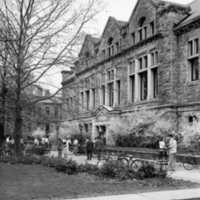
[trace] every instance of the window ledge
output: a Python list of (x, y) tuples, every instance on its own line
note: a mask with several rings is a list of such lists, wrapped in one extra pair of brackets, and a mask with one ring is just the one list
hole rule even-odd
[(199, 80), (194, 80), (196, 81), (191, 81), (187, 82), (187, 84), (188, 86), (193, 85), (195, 85), (199, 83)]
[(196, 58), (200, 55), (199, 54), (195, 54), (195, 55), (188, 56), (188, 60), (195, 58)]

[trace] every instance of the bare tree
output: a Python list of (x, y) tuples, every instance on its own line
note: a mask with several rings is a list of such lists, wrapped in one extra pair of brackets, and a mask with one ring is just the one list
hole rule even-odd
[[(75, 51), (82, 40), (83, 34), (82, 32), (84, 25), (94, 18), (103, 8), (101, 0), (85, 0), (83, 4), (77, 0), (0, 0), (0, 24), (1, 28), (0, 41), (2, 45), (7, 44), (7, 54), (9, 58), (7, 61), (11, 69), (13, 101), (15, 121), (14, 130), (14, 137), (15, 141), (14, 150), (15, 155), (18, 156), (21, 154), (21, 149), (20, 140), (22, 129), (22, 110), (32, 104), (44, 99), (32, 98), (34, 97), (28, 98), (27, 92), (29, 87), (41, 80), (44, 75), (55, 66), (62, 65), (70, 66), (75, 60)], [(1, 59), (6, 60), (5, 55), (1, 53)], [(24, 96), (27, 96), (26, 100), (24, 100)]]

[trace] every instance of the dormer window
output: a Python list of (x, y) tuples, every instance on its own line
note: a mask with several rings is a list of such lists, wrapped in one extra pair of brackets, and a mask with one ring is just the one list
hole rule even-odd
[(86, 52), (85, 55), (85, 65), (87, 69), (89, 66), (89, 59), (90, 55), (89, 52)]
[(108, 40), (108, 55), (109, 57), (113, 55), (114, 53), (113, 39), (111, 36)]
[(132, 45), (134, 45), (136, 43), (135, 38), (135, 33), (133, 33), (131, 34), (132, 40)]
[(153, 20), (150, 24), (151, 34), (152, 35), (156, 34), (155, 33), (155, 25)]
[(146, 19), (145, 17), (142, 17), (139, 22), (139, 27), (140, 27), (138, 32), (139, 34), (139, 41), (143, 41), (142, 40), (147, 38), (147, 27), (145, 23)]

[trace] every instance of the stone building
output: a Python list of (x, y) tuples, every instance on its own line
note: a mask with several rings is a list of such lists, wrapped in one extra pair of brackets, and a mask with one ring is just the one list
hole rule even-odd
[(26, 108), (23, 113), (23, 135), (32, 136), (32, 134), (35, 130), (39, 128), (43, 131), (48, 135), (51, 132), (55, 131), (58, 126), (59, 126), (61, 119), (61, 107), (62, 101), (61, 103), (61, 98), (57, 97), (57, 96), (50, 98), (50, 91), (37, 86), (34, 86), (34, 88), (32, 91), (32, 95), (33, 95), (35, 99), (41, 99), (38, 102)]
[(189, 4), (185, 5), (159, 0), (138, 0), (128, 22), (119, 21), (110, 16), (100, 38), (95, 38), (90, 35), (87, 35), (80, 51), (78, 60), (75, 64), (75, 67), (70, 70), (62, 71), (63, 99), (63, 118), (72, 122), (77, 121), (82, 125), (85, 131), (91, 133), (92, 137), (102, 135), (105, 139), (108, 135), (108, 127), (111, 121), (119, 117), (124, 117), (142, 105), (158, 109), (164, 109), (172, 115), (176, 116), (185, 115), (190, 120), (200, 108), (199, 52), (200, 14), (200, 0), (196, 0)]
[[(39, 128), (43, 131), (48, 135), (51, 132), (55, 131), (59, 125), (61, 120), (61, 107), (62, 103), (61, 98), (56, 96), (52, 98), (50, 98), (50, 94), (51, 95), (49, 90), (45, 90), (42, 88), (38, 86), (34, 85), (29, 88), (29, 90), (28, 95), (30, 99), (35, 100), (41, 100), (36, 103), (29, 106), (23, 109), (22, 116), (23, 120), (22, 131), (22, 135), (25, 139), (28, 136), (32, 136), (32, 133)], [(0, 115), (0, 146), (2, 142), (3, 142), (6, 135), (13, 135), (14, 127), (14, 122), (15, 118), (14, 113), (14, 105), (7, 100), (6, 101), (6, 109), (5, 113), (1, 112), (2, 108), (1, 106)]]

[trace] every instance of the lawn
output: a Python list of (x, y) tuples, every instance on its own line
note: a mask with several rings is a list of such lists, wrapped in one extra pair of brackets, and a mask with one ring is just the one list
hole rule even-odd
[(53, 169), (38, 165), (26, 165), (20, 164), (14, 165), (6, 163), (0, 163), (0, 200), (22, 200), (41, 199), (64, 198), (68, 199), (73, 198), (83, 197), (100, 196), (108, 195), (127, 194), (134, 193), (155, 191), (164, 190), (169, 190), (200, 187), (200, 184), (169, 179), (151, 179), (143, 181), (139, 181), (137, 180), (120, 182), (120, 181), (107, 180), (103, 180), (90, 175), (85, 174), (73, 175), (70, 176), (63, 173), (58, 173)]

